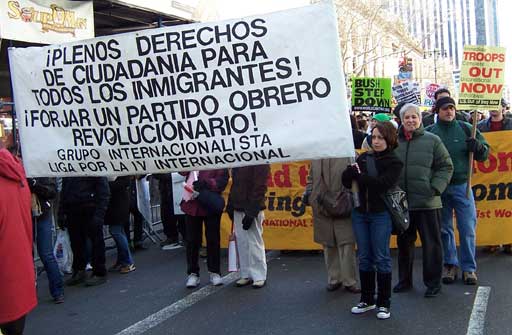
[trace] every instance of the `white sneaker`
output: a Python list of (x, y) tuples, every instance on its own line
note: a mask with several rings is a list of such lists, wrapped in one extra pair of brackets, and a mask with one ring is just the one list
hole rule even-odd
[(194, 288), (200, 285), (200, 279), (198, 275), (194, 273), (192, 273), (188, 276), (186, 284), (187, 289), (188, 288)]
[(92, 267), (90, 263), (87, 263), (86, 266), (85, 270), (88, 271), (92, 271), (93, 268)]
[(213, 286), (219, 286), (223, 284), (223, 282), (221, 276), (219, 274), (210, 272), (209, 274), (210, 282)]
[(383, 307), (378, 307), (377, 312), (377, 318), (382, 320), (390, 318), (390, 312), (389, 308)]
[(361, 302), (356, 305), (357, 306), (352, 307), (351, 312), (351, 313), (356, 314), (361, 314), (374, 309), (376, 308), (376, 304), (370, 305), (364, 302)]
[(177, 243), (173, 243), (165, 245), (160, 249), (164, 250), (173, 250), (184, 247), (180, 244), (176, 242)]

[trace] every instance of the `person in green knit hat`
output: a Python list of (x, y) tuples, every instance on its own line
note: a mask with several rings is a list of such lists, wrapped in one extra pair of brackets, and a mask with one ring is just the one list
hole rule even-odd
[[(463, 272), (464, 283), (468, 285), (477, 285), (475, 252), (476, 244), (476, 210), (472, 192), (466, 197), (466, 186), (470, 169), (469, 158), (470, 151), (474, 153), (474, 159), (481, 162), (487, 160), (489, 153), (489, 145), (477, 129), (475, 138), (471, 138), (472, 126), (466, 122), (456, 120), (456, 103), (451, 97), (442, 97), (436, 103), (435, 111), (438, 115), (438, 121), (425, 129), (440, 137), (443, 143), (448, 150), (454, 166), (453, 175), (448, 186), (441, 196), (442, 204), (441, 233), (443, 248), (443, 261), (444, 265), (442, 279), (443, 283), (451, 285), (457, 278), (459, 266)], [(453, 225), (453, 211), (455, 212), (460, 245), (460, 263), (457, 253)]]

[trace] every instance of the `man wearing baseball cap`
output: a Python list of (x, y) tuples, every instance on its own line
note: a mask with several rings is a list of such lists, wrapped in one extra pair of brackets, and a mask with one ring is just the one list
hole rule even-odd
[[(435, 91), (433, 98), (434, 98), (434, 104), (431, 110), (428, 114), (424, 115), (422, 119), (423, 126), (426, 127), (431, 125), (437, 122), (437, 115), (435, 111), (436, 109), (436, 101), (444, 97), (452, 97), (450, 92), (446, 87), (442, 87)], [(463, 121), (469, 121), (470, 115), (464, 112), (456, 111), (456, 119)]]
[[(454, 167), (453, 175), (449, 185), (441, 195), (443, 205), (441, 223), (441, 233), (444, 257), (443, 283), (450, 284), (456, 280), (459, 266), (462, 270), (464, 283), (468, 285), (477, 285), (475, 250), (476, 209), (472, 192), (466, 197), (466, 188), (469, 172), (471, 167), (469, 163), (469, 153), (473, 151), (475, 161), (487, 161), (490, 147), (477, 129), (476, 138), (471, 138), (472, 125), (456, 119), (456, 102), (450, 97), (442, 97), (436, 101), (435, 112), (438, 116), (438, 121), (425, 129), (440, 137), (450, 154)], [(457, 255), (453, 225), (453, 211), (455, 212), (460, 243), (460, 256)]]

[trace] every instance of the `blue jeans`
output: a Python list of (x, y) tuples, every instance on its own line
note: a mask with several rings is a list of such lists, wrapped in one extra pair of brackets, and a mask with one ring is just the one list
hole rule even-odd
[(128, 265), (133, 264), (133, 261), (129, 247), (127, 238), (125, 234), (123, 225), (110, 225), (109, 230), (115, 242), (117, 250), (117, 264), (120, 264), (124, 266)]
[(40, 216), (34, 219), (36, 235), (35, 236), (38, 254), (42, 262), (48, 278), (50, 294), (54, 298), (64, 295), (63, 284), (63, 278), (54, 255), (53, 250), (54, 248), (52, 231), (53, 225), (51, 210), (47, 210)]
[(380, 273), (390, 273), (392, 270), (392, 263), (389, 246), (392, 229), (392, 225), (390, 215), (387, 211), (376, 213), (361, 213), (356, 210), (352, 210), (352, 222), (357, 244), (357, 251), (359, 262), (359, 271), (374, 272), (375, 270)]
[(453, 224), (453, 212), (455, 211), (458, 233), (459, 231), (460, 253), (460, 266), (463, 272), (472, 272), (476, 271), (475, 249), (476, 239), (476, 210), (472, 191), (469, 200), (466, 196), (466, 184), (459, 185), (449, 185), (441, 196), (443, 207), (442, 212), (441, 233), (443, 248), (443, 260), (445, 265), (452, 265), (459, 266)]

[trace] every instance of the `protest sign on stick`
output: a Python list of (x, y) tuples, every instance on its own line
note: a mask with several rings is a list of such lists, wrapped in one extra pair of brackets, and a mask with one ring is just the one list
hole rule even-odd
[(405, 103), (413, 103), (419, 105), (420, 101), (420, 96), (419, 87), (417, 83), (412, 83), (408, 81), (394, 86), (392, 88), (392, 93), (398, 103), (402, 102)]
[(391, 78), (352, 78), (352, 109), (355, 111), (370, 111), (379, 113), (380, 112), (389, 113), (391, 109)]
[(464, 47), (460, 78), (460, 92), (458, 102), (458, 108), (463, 110), (480, 109), (490, 110), (499, 108), (501, 99), (503, 86), (505, 82), (505, 48), (501, 47), (481, 46), (476, 46), (466, 45)]
[(354, 151), (339, 46), (336, 15), (332, 4), (324, 2), (300, 8), (241, 19), (161, 28), (104, 37), (67, 44), (8, 50), (15, 98), (19, 112), (20, 134), (25, 167), (29, 176), (119, 175), (199, 170), (309, 159), (352, 156)]
[(437, 90), (441, 87), (440, 85), (435, 83), (431, 83), (426, 85), (425, 93), (424, 106), (431, 107), (434, 105), (435, 101), (434, 95)]

